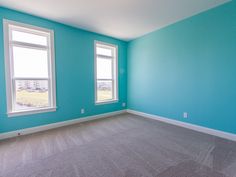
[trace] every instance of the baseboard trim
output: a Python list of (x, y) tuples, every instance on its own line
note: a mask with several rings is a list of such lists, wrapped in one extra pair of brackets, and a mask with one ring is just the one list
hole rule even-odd
[(152, 119), (167, 123), (178, 126), (193, 130), (204, 133), (215, 136), (226, 139), (234, 141), (236, 141), (236, 134), (224, 132), (224, 131), (217, 130), (196, 125), (179, 121), (164, 117), (156, 115), (146, 113), (129, 109), (127, 109), (127, 112), (131, 114), (138, 115), (143, 117)]
[(121, 114), (126, 113), (126, 110), (119, 110), (121, 111), (116, 111), (102, 114), (94, 115), (95, 116), (90, 116), (79, 118), (73, 119), (71, 120), (54, 123), (49, 124), (35, 127), (23, 129), (18, 130), (4, 133), (0, 133), (0, 140), (11, 138), (19, 136), (18, 134), (20, 134), (20, 136), (34, 133), (43, 131), (57, 128), (74, 124), (78, 123), (85, 122), (98, 119), (105, 118)]
[(197, 131), (222, 138), (234, 141), (236, 141), (236, 134), (224, 132), (219, 130), (212, 129), (201, 126), (196, 125), (179, 121), (164, 117), (152, 114), (150, 114), (134, 110), (128, 109), (127, 110), (123, 110), (117, 111), (101, 114), (79, 118), (74, 119), (66, 121), (59, 122), (35, 127), (23, 129), (18, 130), (5, 133), (0, 133), (0, 140), (11, 138), (19, 136), (18, 134), (20, 133), (20, 136), (39, 132), (57, 128), (70, 125), (89, 121), (98, 119), (105, 118), (121, 114), (126, 113), (126, 112), (132, 114), (140, 116), (147, 118), (156, 120), (174, 125)]

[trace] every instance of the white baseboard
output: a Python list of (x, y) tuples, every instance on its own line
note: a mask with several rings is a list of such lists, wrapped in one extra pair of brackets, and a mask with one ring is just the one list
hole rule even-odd
[(133, 110), (130, 109), (124, 110), (112, 112), (90, 116), (74, 119), (66, 121), (49, 124), (30, 128), (22, 129), (5, 133), (0, 133), (0, 140), (16, 137), (17, 137), (20, 132), (20, 135), (25, 135), (43, 131), (51, 129), (57, 128), (74, 124), (93, 120), (109, 117), (121, 114), (128, 112), (128, 113), (138, 115), (143, 117), (152, 119), (160, 121), (174, 125), (186, 128), (200, 132), (208, 134), (222, 138), (234, 141), (236, 141), (236, 134), (230, 133), (225, 132), (200, 126), (175, 120), (168, 118), (151, 114), (146, 113)]
[(234, 141), (236, 141), (236, 134), (224, 132), (224, 131), (217, 130), (196, 125), (179, 121), (164, 117), (151, 114), (146, 113), (133, 110), (127, 109), (127, 111), (128, 113), (138, 115), (143, 117), (152, 119), (160, 121), (174, 125), (182, 127), (193, 130), (204, 133), (208, 134), (222, 138)]
[(45, 125), (30, 128), (22, 129), (5, 133), (0, 133), (0, 140), (11, 138), (19, 136), (18, 134), (23, 135), (25, 135), (30, 134), (47, 130), (57, 128), (64, 126), (66, 126), (78, 123), (89, 121), (97, 119), (109, 117), (117, 115), (124, 113), (126, 113), (126, 110), (120, 110), (122, 111), (118, 111), (101, 114), (79, 118), (66, 121), (59, 122)]

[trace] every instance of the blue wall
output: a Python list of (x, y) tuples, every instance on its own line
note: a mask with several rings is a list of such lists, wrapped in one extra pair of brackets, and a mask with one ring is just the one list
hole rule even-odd
[[(236, 133), (236, 2), (233, 1), (229, 3), (192, 17), (146, 35), (129, 43), (128, 50), (128, 108), (135, 110), (166, 117), (181, 121), (203, 126), (228, 132)], [(189, 113), (189, 119), (184, 119), (182, 115), (184, 111)]]
[[(115, 111), (123, 109), (122, 102), (126, 102), (126, 83), (127, 81), (126, 75), (127, 64), (126, 66), (127, 48), (127, 43), (119, 40), (93, 33), (71, 27), (22, 13), (3, 8), (0, 8), (0, 133), (11, 131), (19, 129), (37, 126), (81, 117)], [(3, 31), (2, 22), (3, 18), (51, 29), (54, 29), (55, 36), (56, 73), (57, 101), (58, 110), (55, 112), (26, 116), (8, 118), (6, 114), (7, 111), (6, 104), (4, 62)], [(96, 106), (94, 98), (94, 40), (97, 40), (118, 45), (119, 51), (119, 102), (110, 104)], [(86, 113), (82, 115), (80, 113), (80, 108), (85, 108)]]
[[(128, 108), (174, 119), (228, 132), (236, 133), (236, 36), (236, 2), (233, 1), (226, 4), (182, 21), (144, 36), (128, 43), (108, 37), (75, 28), (40, 18), (3, 8), (0, 8), (0, 133), (52, 123), (76, 118), (124, 109), (122, 103), (128, 101)], [(6, 102), (3, 37), (2, 20), (4, 18), (51, 29), (55, 31), (55, 38), (57, 93), (57, 104), (58, 108), (56, 112), (9, 118), (6, 116)], [(119, 102), (111, 104), (95, 106), (94, 101), (94, 40), (98, 40), (118, 45), (119, 49)], [(183, 112), (189, 112), (189, 118), (185, 120), (182, 116)], [(86, 113), (82, 115), (80, 113), (80, 108), (85, 108)], [(128, 67), (126, 62), (128, 52)], [(126, 88), (128, 92), (128, 99), (127, 97)]]

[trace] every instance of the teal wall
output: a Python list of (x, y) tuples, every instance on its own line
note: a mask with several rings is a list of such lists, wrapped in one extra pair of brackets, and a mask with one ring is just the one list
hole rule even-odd
[[(126, 65), (127, 49), (127, 43), (119, 40), (93, 33), (71, 27), (36, 17), (0, 7), (0, 133), (47, 124), (81, 117), (120, 110), (123, 109), (122, 102), (126, 102), (126, 86), (127, 80), (126, 75), (127, 63)], [(38, 26), (46, 28), (53, 29), (55, 34), (56, 76), (57, 102), (58, 108), (56, 112), (9, 118), (7, 116), (5, 83), (4, 62), (3, 31), (2, 22), (3, 18), (16, 21)], [(100, 105), (96, 106), (94, 98), (94, 40), (97, 40), (118, 45), (119, 51), (119, 102), (111, 104)], [(80, 108), (85, 108), (86, 113), (82, 115), (80, 113)]]
[[(128, 108), (139, 111), (162, 116), (181, 121), (203, 126), (228, 132), (236, 133), (236, 0), (197, 15), (156, 31), (130, 42), (128, 48)], [(189, 119), (184, 119), (182, 115), (184, 111), (189, 113)]]
[[(233, 1), (229, 3), (192, 17), (151, 33), (128, 43), (109, 37), (71, 27), (47, 20), (0, 7), (0, 133), (63, 121), (81, 117), (120, 110), (124, 109), (121, 102), (128, 102), (128, 108), (135, 110), (158, 115), (181, 121), (203, 126), (228, 132), (236, 133), (236, 36), (236, 2)], [(45, 113), (18, 117), (8, 118), (6, 114), (6, 101), (4, 59), (3, 36), (2, 19), (4, 18), (46, 28), (53, 29), (55, 34), (57, 104), (58, 108), (56, 112)], [(94, 102), (94, 40), (97, 40), (118, 45), (119, 49), (119, 102), (115, 103), (96, 106)], [(183, 112), (189, 112), (189, 118), (185, 120), (182, 116)], [(85, 108), (86, 113), (82, 115), (80, 113), (80, 108)]]

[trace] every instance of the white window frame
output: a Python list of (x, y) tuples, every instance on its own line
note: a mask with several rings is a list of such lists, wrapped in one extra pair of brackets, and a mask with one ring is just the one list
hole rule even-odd
[[(118, 46), (112, 44), (99, 41), (94, 40), (94, 64), (95, 82), (95, 104), (97, 105), (102, 104), (106, 104), (118, 102), (119, 98), (118, 99), (119, 94), (118, 85)], [(98, 79), (97, 76), (97, 57), (107, 58), (108, 59), (112, 59), (112, 79)], [(113, 98), (108, 100), (101, 101), (97, 100), (97, 81), (100, 80), (107, 80), (112, 81), (112, 90)], [(102, 55), (98, 55), (96, 49), (97, 45), (101, 45), (110, 49), (112, 48), (115, 51), (111, 57), (106, 56)]]
[[(35, 114), (39, 113), (56, 111), (56, 92), (55, 69), (55, 64), (54, 41), (54, 31), (52, 30), (39, 27), (30, 25), (9, 20), (3, 18), (4, 38), (4, 42), (5, 64), (5, 71), (6, 83), (7, 105), (7, 113), (8, 117)], [(32, 109), (20, 110), (14, 110), (14, 105), (13, 107), (14, 102), (15, 90), (14, 81), (17, 80), (24, 79), (22, 78), (14, 78), (13, 69), (13, 65), (12, 46), (17, 45), (28, 48), (32, 48), (39, 49), (48, 50), (48, 69), (49, 76), (46, 78), (23, 78), (26, 80), (48, 80), (49, 100), (49, 106), (47, 107)], [(47, 37), (48, 44), (45, 46), (23, 42), (12, 41), (11, 38), (10, 31), (12, 27), (31, 34), (35, 34), (45, 36)]]

